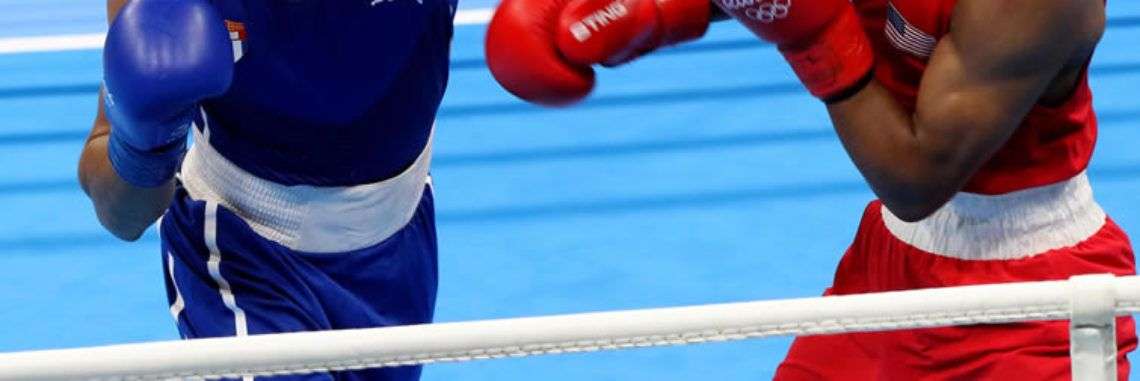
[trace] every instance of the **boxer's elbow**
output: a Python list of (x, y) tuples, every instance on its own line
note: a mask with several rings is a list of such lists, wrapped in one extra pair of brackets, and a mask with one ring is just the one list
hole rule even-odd
[(106, 155), (105, 144), (94, 138), (84, 150), (79, 163), (78, 176), (80, 185), (91, 201), (98, 221), (105, 229), (117, 238), (130, 242), (138, 240), (153, 223), (162, 215), (173, 198), (174, 190), (173, 181), (155, 188), (141, 188), (133, 186), (121, 180), (111, 167)]
[(134, 188), (126, 191), (120, 190), (95, 196), (95, 192), (91, 198), (99, 222), (106, 230), (116, 237), (124, 241), (132, 242), (137, 240), (162, 216), (173, 197), (173, 187), (171, 183), (157, 188)]
[(142, 197), (138, 194), (101, 192), (97, 190), (89, 193), (97, 219), (104, 228), (118, 239), (129, 242), (137, 241), (145, 232), (165, 211), (165, 206), (148, 200), (153, 197)]
[(100, 222), (103, 227), (114, 236), (119, 239), (128, 242), (134, 242), (138, 240), (150, 225), (149, 223), (145, 224), (133, 221), (117, 219), (110, 213), (97, 213)]
[(880, 197), (881, 202), (893, 215), (906, 222), (915, 222), (925, 219), (940, 209), (952, 198), (956, 191), (934, 186), (913, 186), (908, 189), (899, 189), (892, 192), (884, 192)]
[(894, 215), (905, 222), (915, 222), (926, 218), (933, 214), (945, 205), (961, 188), (968, 177), (958, 170), (959, 166), (946, 162), (934, 162), (914, 167), (907, 171), (901, 171), (872, 186), (883, 205)]
[(916, 201), (914, 200), (901, 200), (886, 198), (880, 198), (883, 205), (896, 217), (906, 222), (918, 222), (930, 216), (944, 205), (946, 201), (938, 202), (931, 200)]

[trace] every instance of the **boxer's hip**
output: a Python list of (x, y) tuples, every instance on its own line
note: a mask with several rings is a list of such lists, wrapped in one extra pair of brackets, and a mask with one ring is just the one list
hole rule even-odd
[(883, 223), (893, 236), (920, 250), (942, 256), (967, 260), (1006, 260), (1026, 258), (1053, 250), (1076, 245), (1091, 237), (1107, 223), (1106, 214), (1094, 199), (1087, 176), (1083, 173), (1062, 182), (1000, 195), (986, 195), (959, 193), (944, 206), (926, 219), (912, 223), (903, 222), (884, 207), (879, 208)]
[[(876, 201), (868, 204), (855, 239), (840, 263), (828, 295), (836, 295), (964, 285), (1064, 279), (1077, 274), (1097, 273), (1134, 274), (1134, 259), (1128, 238), (1096, 203), (1084, 173), (1063, 182), (999, 196), (960, 194), (929, 218), (915, 223), (902, 222)], [(1061, 321), (1038, 321), (1013, 324), (962, 326), (870, 333), (798, 337), (777, 374), (776, 380), (824, 379), (872, 379), (909, 380), (1010, 379), (1063, 380), (1069, 377), (1068, 323)], [(1118, 366), (1124, 376), (1129, 366), (1125, 355), (1136, 347), (1136, 338), (1131, 317), (1117, 320)], [(833, 354), (845, 354), (838, 362)]]
[(341, 329), (429, 323), (432, 319), (438, 278), (437, 251), (431, 191), (425, 191), (413, 218), (401, 229), (380, 243), (357, 250), (335, 254), (298, 252), (262, 237), (240, 216), (215, 202), (195, 200), (181, 188), (164, 217), (161, 229), (163, 246), (163, 266), (170, 309), (183, 336), (189, 338), (246, 335), (311, 330)]
[(973, 284), (1063, 279), (1076, 274), (1095, 273), (1134, 274), (1134, 259), (1128, 238), (1095, 201), (1086, 175), (1082, 173), (1063, 182), (996, 196), (960, 193), (945, 206), (926, 219), (912, 223), (901, 221), (876, 200), (867, 207), (855, 239), (837, 270), (834, 293), (852, 293)]
[(182, 165), (180, 180), (188, 195), (194, 200), (214, 202), (239, 216), (260, 236), (295, 251), (310, 253), (336, 253), (353, 251), (378, 244), (399, 231), (411, 221), (416, 212), (430, 179), (429, 172), (432, 142), (430, 138), (421, 153), (408, 168), (396, 176), (379, 182), (352, 186), (324, 187), (301, 185), (286, 186), (254, 176), (228, 160), (210, 145), (208, 128), (201, 131), (195, 128), (195, 143), (190, 149)]
[(431, 144), (403, 174), (381, 182), (349, 187), (283, 186), (249, 175), (209, 148), (208, 137), (200, 134), (183, 164), (179, 189), (161, 224), (164, 259), (171, 310), (186, 337), (201, 337), (426, 323), (431, 321), (437, 286), (437, 251), (433, 199), (427, 175)]

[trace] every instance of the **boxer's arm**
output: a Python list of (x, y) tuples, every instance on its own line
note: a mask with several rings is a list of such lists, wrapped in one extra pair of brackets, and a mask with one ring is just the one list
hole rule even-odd
[[(99, 105), (96, 119), (82, 152), (79, 164), (79, 180), (83, 189), (93, 202), (97, 217), (102, 225), (118, 238), (129, 241), (136, 240), (161, 215), (172, 200), (174, 189), (172, 181), (154, 188), (142, 188), (131, 185), (121, 179), (110, 163), (107, 148), (108, 138), (111, 128), (104, 112), (102, 89), (99, 95)], [(108, 24), (113, 21), (119, 10), (129, 0), (107, 0)]]
[(828, 106), (835, 128), (852, 159), (886, 207), (903, 220), (913, 221), (925, 218), (946, 203), (1007, 140), (1065, 67), (1077, 58), (1083, 60), (1089, 55), (1104, 30), (1104, 7), (1100, 0), (960, 0), (955, 8), (950, 33), (938, 43), (921, 82), (915, 113), (911, 115), (902, 109), (886, 90), (874, 81), (850, 98)]

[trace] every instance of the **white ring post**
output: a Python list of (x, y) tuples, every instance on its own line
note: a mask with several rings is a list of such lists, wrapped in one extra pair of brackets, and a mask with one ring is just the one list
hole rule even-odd
[(1113, 381), (1117, 380), (1115, 307), (1116, 301), (1115, 277), (1109, 274), (1075, 276), (1070, 278), (1071, 292), (1071, 309), (1070, 338), (1071, 372), (1073, 381), (1099, 381), (1104, 380)]

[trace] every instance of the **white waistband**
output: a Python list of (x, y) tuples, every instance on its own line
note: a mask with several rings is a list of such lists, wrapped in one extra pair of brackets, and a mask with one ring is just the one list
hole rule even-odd
[(1087, 175), (1083, 172), (1068, 180), (1045, 186), (994, 196), (965, 193), (959, 193), (946, 205), (924, 220), (912, 223), (902, 221), (885, 208), (881, 209), (885, 225), (895, 237), (924, 251), (943, 256), (972, 260), (1003, 260), (1029, 257), (1047, 251), (1076, 245), (1096, 233), (1106, 223), (1106, 214), (1095, 201)]
[(407, 224), (415, 213), (429, 177), (432, 138), (429, 139), (423, 151), (410, 167), (395, 177), (376, 183), (342, 187), (320, 187), (304, 185), (287, 186), (259, 178), (240, 168), (218, 153), (209, 143), (209, 127), (202, 134), (195, 128), (195, 142), (183, 162), (181, 172), (182, 184), (193, 199), (214, 201), (239, 215), (260, 235), (294, 250), (313, 253), (336, 253), (350, 251), (374, 245), (391, 236)]

